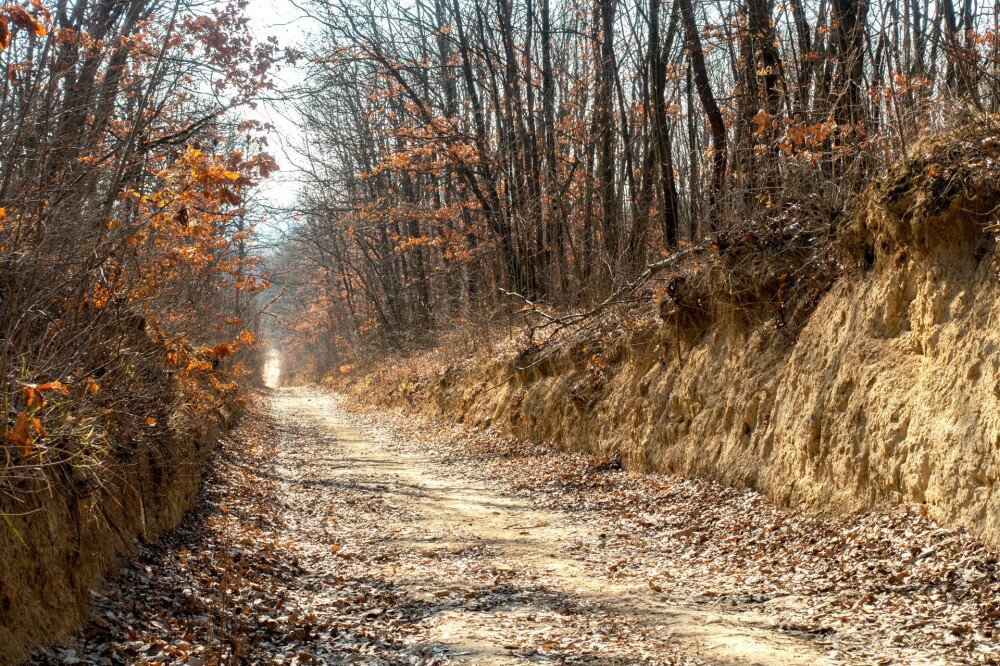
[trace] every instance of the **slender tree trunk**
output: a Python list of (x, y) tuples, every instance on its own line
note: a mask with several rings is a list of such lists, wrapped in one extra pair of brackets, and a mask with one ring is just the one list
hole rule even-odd
[(615, 131), (613, 110), (615, 65), (614, 42), (614, 25), (617, 0), (597, 0), (596, 13), (599, 26), (599, 49), (596, 49), (597, 90), (594, 113), (597, 145), (598, 176), (601, 207), (602, 238), (608, 264), (613, 267), (618, 265), (620, 249), (617, 188), (615, 182)]
[(831, 18), (834, 26), (835, 52), (837, 60), (835, 65), (834, 84), (831, 91), (833, 115), (838, 124), (862, 130), (866, 120), (864, 109), (864, 79), (866, 26), (868, 7), (868, 0), (833, 0), (831, 7)]
[[(550, 20), (550, 0), (541, 0), (542, 100), (542, 137), (544, 148), (544, 203), (548, 230), (547, 234), (549, 251), (555, 253), (554, 268), (548, 278), (553, 283), (559, 280), (561, 275), (564, 282), (567, 274), (566, 259), (564, 249), (564, 216), (561, 201), (556, 200), (559, 188), (556, 150), (555, 117), (555, 86), (552, 62), (552, 40)], [(547, 263), (551, 267), (554, 262), (550, 259)]]
[(660, 0), (650, 0), (649, 45), (649, 65), (652, 96), (653, 123), (652, 128), (654, 149), (659, 173), (659, 184), (661, 204), (660, 214), (662, 231), (666, 247), (671, 250), (677, 246), (679, 222), (679, 207), (673, 162), (673, 153), (667, 117), (666, 88), (667, 66), (675, 35), (678, 14), (676, 2), (674, 3), (665, 41), (661, 49), (659, 29)]
[(676, 0), (679, 5), (685, 32), (686, 43), (695, 85), (702, 105), (708, 118), (712, 140), (712, 178), (709, 202), (709, 226), (712, 231), (720, 228), (722, 220), (722, 210), (726, 188), (727, 164), (727, 133), (723, 117), (711, 87), (701, 41), (692, 6), (691, 0)]

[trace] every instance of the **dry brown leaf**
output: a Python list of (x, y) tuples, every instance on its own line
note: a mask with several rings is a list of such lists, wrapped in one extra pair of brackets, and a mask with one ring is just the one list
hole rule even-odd
[(30, 418), (27, 412), (21, 411), (17, 416), (13, 430), (9, 431), (5, 434), (5, 438), (17, 447), (22, 457), (27, 457), (31, 452)]

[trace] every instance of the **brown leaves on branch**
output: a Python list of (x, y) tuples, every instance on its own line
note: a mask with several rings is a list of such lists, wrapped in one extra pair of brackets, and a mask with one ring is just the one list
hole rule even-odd
[(21, 385), (24, 393), (25, 403), (28, 408), (34, 407), (38, 410), (44, 406), (44, 402), (43, 392), (52, 391), (68, 396), (70, 390), (59, 380), (42, 384), (33, 384), (27, 383)]
[(32, 416), (26, 411), (22, 411), (18, 414), (12, 429), (4, 433), (4, 439), (15, 446), (21, 458), (28, 458), (33, 452), (33, 445), (35, 438), (32, 434), (32, 429), (37, 437), (46, 438), (48, 435), (37, 416)]
[(150, 414), (161, 428), (173, 423), (178, 404), (194, 422), (234, 394), (233, 377), (243, 372), (235, 352), (253, 345), (258, 309), (254, 296), (269, 286), (258, 265), (254, 231), (261, 219), (251, 192), (275, 167), (275, 161), (264, 153), (266, 124), (229, 115), (234, 109), (249, 106), (260, 91), (271, 85), (268, 71), (276, 46), (252, 39), (242, 3), (183, 8), (172, 23), (169, 12), (153, 0), (125, 0), (105, 17), (106, 2), (83, 0), (73, 11), (72, 27), (57, 25), (39, 0), (0, 0), (0, 51), (7, 49), (0, 131), (0, 166), (5, 184), (0, 217), (0, 320), (0, 398), (7, 408), (0, 420), (1, 481), (41, 479), (68, 461), (88, 467), (96, 485), (117, 461), (103, 455), (114, 441), (126, 448), (148, 436), (143, 420)]
[[(48, 30), (44, 24), (20, 5), (9, 4), (0, 8), (0, 51), (4, 50), (10, 46), (12, 36), (11, 27), (24, 30), (34, 37), (43, 37), (48, 34)], [(46, 22), (50, 21), (49, 13), (38, 0), (33, 0), (32, 5)]]

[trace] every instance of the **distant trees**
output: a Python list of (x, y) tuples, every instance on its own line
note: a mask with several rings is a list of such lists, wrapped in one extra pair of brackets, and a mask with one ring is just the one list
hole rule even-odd
[(653, 258), (737, 221), (777, 215), (791, 206), (838, 209), (854, 196), (877, 167), (898, 156), (921, 130), (953, 122), (961, 113), (999, 113), (997, 6), (969, 1), (773, 0), (434, 0), (314, 0), (307, 6), (323, 27), (322, 40), (310, 57), (309, 96), (302, 109), (308, 125), (312, 183), (302, 201), (303, 221), (287, 242), (298, 268), (314, 276), (333, 274), (326, 316), (345, 339), (364, 331), (397, 343), (498, 302), (500, 288), (558, 306), (573, 306), (603, 297)]

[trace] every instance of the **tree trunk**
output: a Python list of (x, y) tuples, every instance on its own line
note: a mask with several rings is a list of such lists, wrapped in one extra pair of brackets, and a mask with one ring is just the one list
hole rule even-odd
[(599, 24), (600, 48), (596, 50), (597, 89), (594, 114), (596, 128), (599, 192), (601, 203), (601, 218), (602, 234), (607, 262), (613, 267), (617, 265), (619, 258), (618, 202), (615, 181), (615, 131), (613, 110), (615, 65), (614, 42), (614, 23), (617, 0), (597, 0), (597, 17)]
[(661, 49), (659, 35), (659, 26), (660, 0), (650, 0), (649, 47), (649, 62), (651, 87), (653, 99), (653, 124), (652, 128), (654, 149), (659, 173), (659, 185), (661, 202), (660, 219), (665, 244), (668, 249), (676, 248), (678, 240), (679, 209), (673, 162), (673, 154), (667, 118), (667, 107), (665, 94), (667, 66), (669, 55), (672, 49), (676, 28), (678, 12), (675, 2), (667, 32), (667, 38)]
[(714, 231), (720, 228), (722, 220), (722, 210), (726, 186), (727, 164), (727, 134), (723, 117), (711, 87), (701, 41), (692, 6), (691, 0), (676, 0), (680, 8), (694, 81), (701, 103), (708, 118), (712, 140), (712, 180), (709, 199), (709, 228)]

